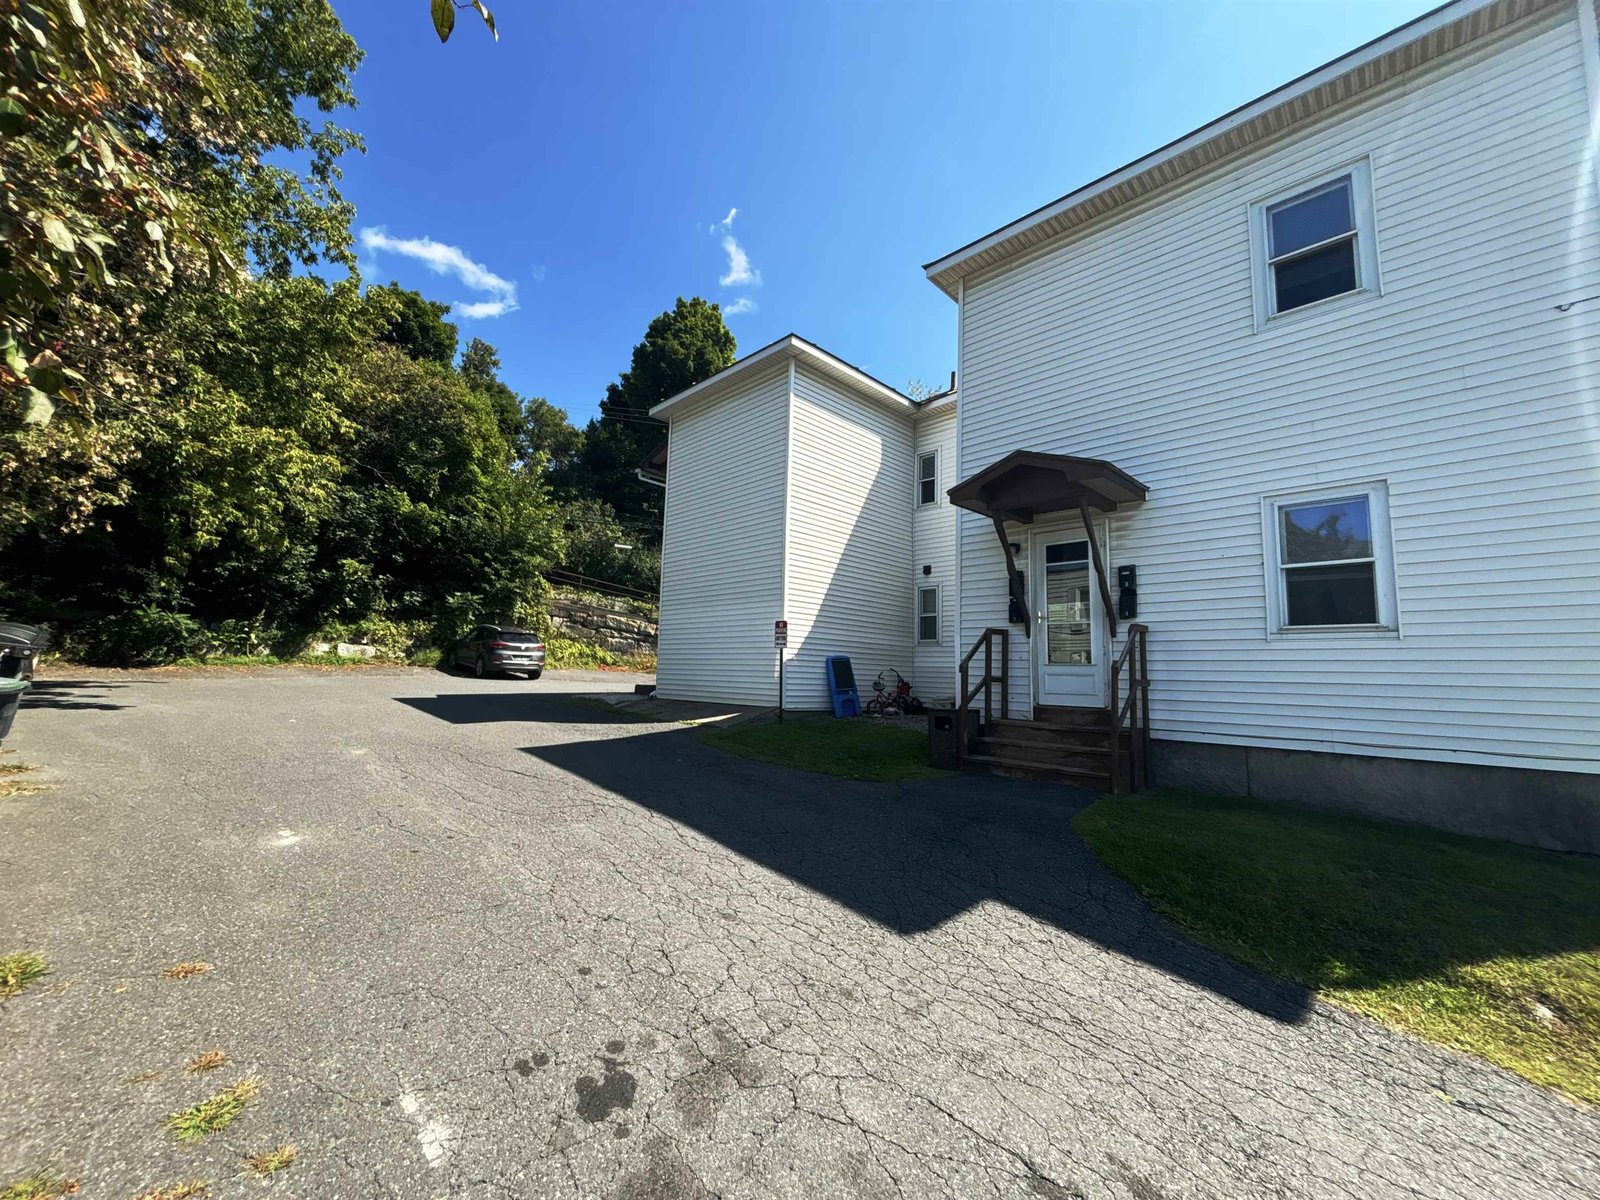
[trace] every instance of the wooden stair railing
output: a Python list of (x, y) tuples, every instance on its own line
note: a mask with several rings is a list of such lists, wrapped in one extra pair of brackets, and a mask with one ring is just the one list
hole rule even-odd
[[(1126, 642), (1110, 671), (1110, 703), (1111, 725), (1110, 758), (1110, 784), (1113, 795), (1122, 791), (1122, 772), (1123, 735), (1128, 734), (1128, 783), (1130, 791), (1138, 791), (1147, 786), (1150, 731), (1149, 720), (1148, 627), (1141, 622), (1128, 626)], [(1129, 674), (1125, 689), (1121, 683), (1124, 670)]]
[[(992, 627), (984, 630), (960, 662), (959, 670), (961, 694), (956, 709), (957, 764), (961, 767), (967, 754), (967, 718), (968, 710), (980, 691), (984, 694), (984, 728), (993, 729), (993, 689), (997, 684), (1000, 689), (1000, 719), (1009, 718), (1008, 675), (1010, 630), (1002, 627)], [(981, 649), (984, 656), (983, 674), (975, 684), (970, 682), (971, 663)], [(998, 674), (995, 669), (995, 644), (998, 640)]]

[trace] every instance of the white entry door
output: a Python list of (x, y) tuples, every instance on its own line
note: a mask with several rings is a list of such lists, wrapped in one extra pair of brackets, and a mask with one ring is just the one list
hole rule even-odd
[(1089, 543), (1080, 526), (1068, 532), (1033, 533), (1029, 587), (1034, 623), (1032, 640), (1036, 703), (1054, 706), (1103, 707), (1106, 703), (1107, 621)]

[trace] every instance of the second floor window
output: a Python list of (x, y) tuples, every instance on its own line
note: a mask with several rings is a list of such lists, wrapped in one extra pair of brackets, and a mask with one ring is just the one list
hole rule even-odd
[(1258, 320), (1265, 321), (1332, 299), (1377, 288), (1377, 271), (1369, 170), (1365, 163), (1256, 206), (1253, 211), (1253, 239), (1256, 246)]
[(937, 469), (938, 457), (936, 451), (919, 455), (917, 462), (917, 505), (922, 506), (935, 504), (937, 500)]

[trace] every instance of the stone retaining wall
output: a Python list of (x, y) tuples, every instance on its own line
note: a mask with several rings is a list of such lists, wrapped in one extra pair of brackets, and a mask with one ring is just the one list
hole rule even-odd
[(558, 597), (550, 601), (550, 622), (555, 635), (599, 646), (612, 653), (627, 656), (643, 652), (654, 653), (657, 645), (657, 623), (646, 618), (578, 601), (565, 600)]

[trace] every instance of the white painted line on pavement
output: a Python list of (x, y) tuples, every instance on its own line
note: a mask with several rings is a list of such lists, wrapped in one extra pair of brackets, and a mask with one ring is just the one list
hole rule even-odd
[(440, 1121), (428, 1118), (422, 1113), (420, 1102), (410, 1094), (402, 1094), (398, 1099), (400, 1109), (418, 1125), (418, 1139), (423, 1153), (430, 1167), (436, 1167), (442, 1162), (450, 1150), (454, 1135), (452, 1131)]

